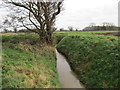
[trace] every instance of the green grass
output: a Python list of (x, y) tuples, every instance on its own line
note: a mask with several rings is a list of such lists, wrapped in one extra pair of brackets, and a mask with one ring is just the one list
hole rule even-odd
[[(38, 43), (38, 36), (35, 34), (27, 34), (23, 35), (4, 35), (2, 40), (3, 44), (3, 50), (2, 57), (3, 55), (2, 72), (2, 77), (3, 83), (2, 81), (3, 88), (57, 88), (61, 87), (61, 86), (58, 80), (56, 68), (56, 62), (55, 58), (54, 47), (52, 46), (44, 45), (40, 43)], [(95, 31), (85, 32), (81, 31), (83, 32), (56, 32), (53, 34), (54, 42), (52, 43), (57, 44), (65, 37), (66, 39), (66, 36), (87, 36), (85, 35), (93, 36), (97, 37), (99, 35), (95, 35), (95, 33), (116, 32), (114, 31)], [(73, 54), (73, 56), (71, 52), (71, 56), (77, 57), (77, 55), (76, 53)], [(118, 39), (117, 37), (106, 36), (109, 38), (113, 38)], [(69, 45), (67, 48), (71, 49), (72, 51), (73, 47), (72, 49)], [(68, 40), (70, 44), (71, 45), (72, 42)], [(68, 49), (64, 48), (62, 49), (66, 50)], [(75, 65), (74, 62), (72, 67)], [(83, 81), (84, 84), (84, 78), (82, 81)], [(76, 43), (75, 45), (77, 45)], [(64, 46), (66, 46), (65, 44)]]
[(55, 45), (59, 43), (64, 37), (68, 36), (68, 34), (63, 32), (64, 33), (60, 33), (56, 32), (54, 33), (53, 34), (53, 44)]
[(119, 87), (118, 83), (120, 80), (118, 72), (119, 68), (119, 66), (118, 64), (120, 63), (118, 59), (119, 59), (119, 54), (118, 50), (120, 50), (120, 48), (118, 45), (118, 37), (105, 36), (99, 35), (91, 35), (86, 32), (88, 34), (83, 34), (83, 33), (78, 35), (76, 32), (74, 33), (69, 32), (69, 36), (66, 37), (61, 40), (57, 46), (58, 51), (65, 55), (67, 58), (70, 65), (75, 73), (77, 74), (80, 81), (81, 82), (86, 86), (84, 87), (91, 88), (115, 88)]
[(73, 35), (71, 36), (82, 35), (91, 35), (96, 36), (96, 33), (106, 33), (115, 32), (119, 32), (117, 31), (73, 31), (71, 32), (55, 32), (55, 34), (59, 36), (61, 34), (65, 34), (70, 36)]
[(39, 43), (38, 42), (37, 37), (38, 39), (37, 35), (33, 34), (29, 34), (31, 35), (4, 35), (2, 40), (3, 42), (3, 52), (2, 57), (3, 55), (2, 68), (2, 87), (5, 88), (60, 88), (61, 86), (58, 79), (56, 68), (56, 62), (54, 48), (53, 46), (44, 45)]
[(95, 33), (106, 33), (117, 32), (119, 31), (74, 31), (70, 32), (54, 32), (53, 35), (54, 39), (54, 43), (57, 44), (66, 36), (98, 36), (109, 37), (107, 38), (111, 37), (109, 38), (114, 38), (118, 39), (118, 37), (114, 36), (110, 36), (98, 35)]

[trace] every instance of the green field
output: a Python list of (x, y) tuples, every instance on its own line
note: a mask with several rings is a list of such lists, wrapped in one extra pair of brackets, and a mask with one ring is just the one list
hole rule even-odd
[[(56, 32), (53, 34), (54, 44), (57, 45), (57, 49), (67, 57), (72, 68), (76, 73), (79, 77), (80, 81), (86, 86), (84, 87), (118, 87), (116, 82), (120, 81), (118, 77), (117, 71), (118, 65), (116, 64), (120, 63), (117, 61), (118, 51), (117, 53), (118, 45), (118, 37), (110, 36), (97, 35), (94, 33), (97, 33), (116, 32), (114, 31), (92, 31), (86, 32), (80, 31), (82, 32)], [(61, 86), (59, 82), (56, 67), (56, 56), (54, 51), (55, 49), (55, 45), (51, 46), (41, 43), (38, 39), (39, 37), (35, 34), (27, 34), (23, 35), (3, 35), (2, 40), (3, 51), (2, 56), (3, 56), (2, 67), (2, 87), (5, 88), (61, 88)], [(109, 58), (109, 54), (111, 55)], [(103, 69), (107, 69), (107, 71), (105, 70)], [(97, 47), (93, 46), (96, 45)], [(104, 56), (104, 58), (101, 57)], [(98, 54), (100, 53), (101, 55)]]
[(96, 36), (100, 36), (107, 37), (110, 38), (108, 37), (113, 38), (119, 39), (117, 38), (119, 37), (114, 36), (110, 36), (98, 35), (95, 33), (106, 33), (119, 32), (117, 31), (74, 31), (70, 32), (55, 32), (53, 33), (54, 41), (55, 45), (57, 42), (57, 44), (66, 36), (94, 36), (92, 37)]
[[(67, 57), (69, 63), (74, 72), (76, 73), (80, 81), (81, 82), (88, 88), (118, 88), (119, 86), (119, 82), (120, 80), (118, 72), (119, 68), (119, 66), (118, 64), (120, 63), (118, 59), (119, 59), (119, 54), (118, 50), (120, 50), (120, 48), (118, 45), (118, 40), (119, 38), (114, 36), (110, 36), (96, 35), (93, 33), (98, 33), (98, 32), (78, 32), (80, 33), (74, 32), (64, 32), (62, 33), (67, 33), (67, 37), (64, 38), (58, 43), (57, 48), (59, 52), (60, 52)], [(99, 33), (104, 33), (106, 33), (102, 31), (100, 32), (99, 30)], [(108, 30), (107, 32), (109, 32)], [(60, 33), (59, 34), (60, 36)]]
[(92, 35), (97, 35), (94, 33), (106, 33), (119, 32), (117, 31), (74, 31), (70, 32), (56, 32), (53, 34), (62, 34), (75, 35), (84, 35), (82, 34), (87, 35), (89, 35), (87, 34)]
[(4, 35), (2, 38), (3, 53), (2, 54), (3, 58), (2, 65), (2, 87), (5, 88), (60, 88), (61, 86), (58, 79), (56, 68), (56, 62), (54, 49), (56, 49), (52, 46), (44, 45), (39, 43), (37, 35), (33, 34), (29, 34), (31, 35)]

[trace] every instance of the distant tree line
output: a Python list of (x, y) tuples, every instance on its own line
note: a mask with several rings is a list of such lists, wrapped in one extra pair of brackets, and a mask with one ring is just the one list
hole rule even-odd
[(109, 30), (120, 30), (120, 27), (115, 27), (117, 26), (112, 27), (106, 26), (95, 26), (91, 27), (86, 27), (82, 30), (85, 31), (96, 31)]
[(68, 29), (60, 28), (59, 31), (81, 31), (77, 28), (73, 28), (72, 26), (68, 26)]
[[(5, 28), (3, 32), (6, 33), (34, 33), (32, 31), (25, 29), (17, 30), (17, 28), (14, 28), (14, 30), (10, 30)], [(32, 29), (36, 31), (38, 30)]]
[(89, 26), (84, 28), (83, 31), (96, 31), (109, 30), (120, 30), (120, 27), (115, 26), (113, 23), (109, 23), (105, 22), (104, 23), (103, 22), (101, 26), (98, 25), (97, 27), (95, 23), (90, 23), (90, 25)]

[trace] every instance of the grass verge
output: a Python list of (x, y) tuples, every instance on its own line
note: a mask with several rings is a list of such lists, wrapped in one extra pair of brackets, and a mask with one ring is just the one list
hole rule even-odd
[(3, 55), (2, 68), (2, 87), (5, 88), (60, 88), (61, 86), (58, 79), (56, 68), (56, 64), (54, 48), (53, 46), (44, 45), (39, 43), (38, 44), (37, 37), (35, 34), (31, 34), (29, 35), (4, 35), (2, 40), (3, 44), (3, 50), (2, 57)]

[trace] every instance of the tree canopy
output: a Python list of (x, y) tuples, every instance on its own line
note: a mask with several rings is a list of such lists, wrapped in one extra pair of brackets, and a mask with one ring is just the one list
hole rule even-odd
[(13, 9), (14, 10), (16, 14), (12, 15), (14, 14), (9, 15), (13, 18), (16, 19), (20, 22), (21, 22), (24, 27), (28, 30), (29, 30), (38, 34), (41, 40), (42, 41), (47, 43), (51, 43), (52, 41), (52, 34), (55, 30), (54, 26), (55, 24), (56, 16), (59, 15), (62, 10), (63, 2), (63, 0), (19, 0), (19, 2), (14, 0), (5, 0), (4, 2), (8, 4), (9, 5), (10, 5), (14, 8), (14, 7), (18, 9)]

